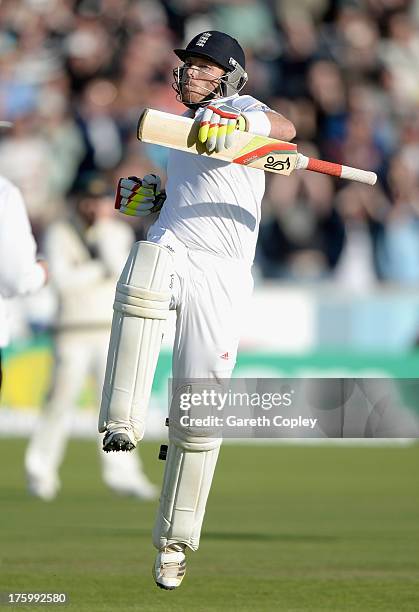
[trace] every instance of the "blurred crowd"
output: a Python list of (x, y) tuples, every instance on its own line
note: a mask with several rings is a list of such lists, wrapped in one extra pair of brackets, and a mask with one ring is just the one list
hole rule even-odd
[[(92, 0), (0, 0), (0, 118), (14, 123), (11, 133), (0, 141), (0, 172), (21, 187), (39, 244), (49, 224), (67, 216), (73, 198), (98, 174), (112, 188), (120, 176), (143, 175), (154, 171), (165, 177), (166, 150), (137, 142), (136, 127), (140, 113), (146, 106), (178, 114), (185, 108), (176, 101), (172, 86), (172, 68), (178, 63), (171, 49), (187, 42), (197, 32), (216, 28), (237, 37), (246, 50), (249, 83), (245, 92), (263, 100), (294, 122), (301, 153), (377, 172), (380, 181), (373, 188), (309, 172), (295, 172), (289, 178), (269, 175), (256, 260), (260, 277), (299, 282), (332, 281), (360, 291), (384, 283), (412, 286), (419, 282), (419, 0)], [(144, 237), (141, 225), (129, 219), (138, 238)]]

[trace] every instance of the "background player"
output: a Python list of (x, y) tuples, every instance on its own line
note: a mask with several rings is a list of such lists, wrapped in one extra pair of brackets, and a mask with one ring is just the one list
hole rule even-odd
[[(100, 394), (103, 382), (109, 336), (110, 315), (115, 283), (134, 239), (133, 229), (113, 215), (113, 204), (106, 181), (98, 175), (91, 177), (75, 197), (73, 209), (67, 218), (51, 225), (45, 236), (45, 251), (50, 264), (52, 285), (56, 291), (58, 302), (58, 311), (54, 327), (54, 358), (53, 373), (48, 397), (27, 450), (25, 460), (27, 480), (30, 493), (45, 500), (54, 499), (60, 487), (59, 470), (65, 451), (79, 397), (89, 375), (93, 376), (96, 392)], [(139, 457), (134, 454), (107, 455), (100, 452), (103, 482), (112, 490), (121, 494), (133, 495), (141, 499), (155, 499), (156, 490), (143, 473)]]

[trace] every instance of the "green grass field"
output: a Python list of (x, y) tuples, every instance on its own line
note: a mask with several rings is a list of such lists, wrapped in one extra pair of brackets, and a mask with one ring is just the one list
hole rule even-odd
[[(362, 448), (251, 446), (225, 446), (221, 453), (199, 551), (189, 555), (187, 575), (179, 591), (167, 592), (156, 588), (151, 577), (151, 567), (154, 557), (150, 534), (156, 504), (115, 497), (102, 486), (94, 442), (71, 442), (62, 473), (63, 489), (58, 499), (48, 504), (30, 498), (25, 494), (22, 464), (25, 442), (21, 440), (0, 440), (0, 506), (1, 510), (0, 545), (0, 591), (67, 592), (71, 602), (64, 608), (79, 611), (234, 611), (387, 611), (419, 611), (419, 446), (400, 448)], [(160, 481), (164, 463), (157, 461), (158, 443), (143, 445), (143, 456), (149, 473), (156, 482)], [(57, 609), (53, 606), (18, 606), (22, 610)]]

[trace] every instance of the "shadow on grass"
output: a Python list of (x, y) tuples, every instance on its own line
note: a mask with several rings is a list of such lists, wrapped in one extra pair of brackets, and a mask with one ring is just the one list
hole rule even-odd
[[(310, 542), (317, 543), (339, 541), (338, 537), (334, 535), (300, 534), (295, 534), (279, 533), (275, 534), (247, 532), (221, 532), (210, 531), (202, 533), (202, 539), (209, 540), (220, 541), (275, 542)], [(110, 537), (122, 537), (126, 536), (147, 537), (151, 537), (151, 529), (145, 529), (134, 527), (133, 528), (125, 527), (111, 528), (107, 527), (79, 526), (78, 531), (88, 530), (91, 535), (96, 533)]]
[(277, 541), (308, 542), (316, 542), (314, 543), (336, 541), (340, 538), (332, 535), (298, 534), (275, 534), (234, 532), (216, 532), (210, 531), (203, 534), (203, 538), (210, 540), (223, 540), (246, 541)]

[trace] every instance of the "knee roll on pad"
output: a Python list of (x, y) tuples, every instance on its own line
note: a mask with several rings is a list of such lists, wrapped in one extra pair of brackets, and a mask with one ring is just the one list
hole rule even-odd
[[(193, 550), (197, 550), (206, 506), (221, 443), (221, 438), (210, 437), (206, 434), (214, 432), (180, 427), (174, 419), (174, 413), (179, 405), (180, 392), (201, 392), (203, 387), (208, 390), (209, 386), (208, 382), (203, 385), (199, 383), (193, 383), (178, 388), (174, 394), (170, 411), (169, 424), (169, 448), (165, 467), (165, 471), (159, 508), (153, 532), (153, 544), (159, 549), (176, 542), (184, 543)], [(213, 388), (220, 392), (221, 386), (214, 382)]]
[(151, 242), (141, 241), (134, 244), (117, 285), (114, 306), (114, 310), (99, 420), (99, 432), (114, 431), (125, 428), (131, 431), (135, 440), (138, 441), (143, 437), (148, 404), (162, 337), (164, 323), (168, 315), (171, 296), (170, 285), (173, 262), (171, 254), (166, 248)]
[[(219, 417), (223, 413), (217, 410), (217, 395), (222, 392), (222, 385), (215, 380), (208, 379), (191, 382), (184, 382), (177, 385), (172, 397), (169, 418), (170, 427), (169, 432), (170, 439), (176, 442), (186, 450), (210, 450), (221, 435), (220, 429), (212, 425), (213, 419), (208, 426), (195, 425), (197, 419), (201, 420), (206, 417)], [(192, 397), (206, 399), (206, 404), (199, 405), (195, 402), (190, 401)]]

